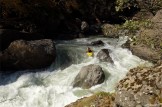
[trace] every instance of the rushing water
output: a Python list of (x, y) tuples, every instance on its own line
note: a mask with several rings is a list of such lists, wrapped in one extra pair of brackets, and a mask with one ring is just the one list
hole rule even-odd
[[(63, 107), (68, 104), (75, 101), (80, 98), (87, 96), (99, 91), (113, 92), (118, 81), (123, 78), (130, 69), (140, 65), (142, 66), (148, 63), (133, 55), (129, 50), (121, 48), (121, 46), (126, 40), (126, 36), (118, 39), (98, 38), (89, 38), (79, 39), (68, 41), (60, 41), (56, 42), (57, 55), (56, 62), (47, 69), (41, 72), (31, 73), (27, 71), (19, 71), (14, 74), (5, 76), (0, 75), (0, 84), (1, 82), (0, 91), (0, 107)], [(80, 70), (84, 66), (88, 65), (91, 64), (96, 64), (101, 66), (106, 74), (106, 78), (105, 82), (101, 84), (88, 89), (77, 88), (73, 88), (72, 85), (74, 79)], [(85, 44), (89, 43), (96, 40), (100, 40), (104, 41), (105, 45), (98, 47), (90, 47), (95, 51), (95, 56), (101, 49), (105, 48), (110, 50), (110, 55), (114, 62), (114, 64), (104, 62), (100, 62), (96, 57), (91, 58), (86, 56), (85, 52), (87, 47)]]

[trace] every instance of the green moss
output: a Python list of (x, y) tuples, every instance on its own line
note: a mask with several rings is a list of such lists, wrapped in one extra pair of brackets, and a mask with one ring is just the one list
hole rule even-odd
[(81, 99), (82, 100), (77, 101), (74, 105), (76, 107), (87, 107), (98, 106), (102, 106), (102, 105), (95, 105), (98, 104), (103, 104), (103, 105), (103, 107), (106, 105), (110, 104), (113, 99), (112, 95), (110, 93), (104, 92), (100, 92), (96, 93), (93, 95), (89, 97)]

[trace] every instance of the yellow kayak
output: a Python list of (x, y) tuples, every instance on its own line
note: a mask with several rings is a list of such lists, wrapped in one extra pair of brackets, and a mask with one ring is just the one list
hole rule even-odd
[(87, 54), (90, 58), (91, 57), (93, 56), (93, 52), (87, 52)]

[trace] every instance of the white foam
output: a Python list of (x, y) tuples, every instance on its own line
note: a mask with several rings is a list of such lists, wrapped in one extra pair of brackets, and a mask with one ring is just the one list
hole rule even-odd
[[(125, 38), (120, 38), (118, 43), (113, 43), (112, 41), (114, 40), (110, 40), (103, 38), (97, 38), (102, 40), (106, 43), (108, 42), (112, 42), (112, 44), (108, 44), (102, 47), (92, 47), (95, 52), (95, 56), (99, 50), (103, 48), (106, 48), (110, 50), (110, 55), (112, 58), (114, 62), (114, 64), (106, 63), (102, 63), (96, 58), (91, 58), (81, 57), (84, 59), (81, 63), (73, 64), (66, 68), (62, 70), (59, 69), (52, 72), (46, 71), (45, 72), (29, 73), (24, 74), (19, 77), (12, 83), (11, 83), (7, 85), (1, 85), (0, 88), (0, 107), (63, 107), (68, 104), (75, 101), (80, 98), (91, 95), (92, 94), (99, 91), (113, 92), (115, 88), (117, 82), (125, 76), (129, 69), (130, 69), (139, 65), (143, 64), (147, 63), (146, 62), (135, 56), (128, 50), (127, 49), (123, 49), (119, 46), (125, 41)], [(87, 65), (90, 64), (95, 64), (100, 65), (103, 69), (106, 75), (106, 79), (105, 82), (99, 85), (89, 88), (91, 89), (73, 88), (72, 85), (73, 81), (76, 76), (81, 68), (82, 67)], [(84, 52), (84, 47), (79, 46), (81, 47), (76, 47), (78, 50), (78, 48)], [(13, 74), (12, 76), (7, 78), (15, 78)], [(77, 38), (77, 41), (81, 42), (82, 40), (82, 39), (78, 40)], [(88, 41), (85, 39), (83, 39), (83, 41)], [(73, 50), (75, 51), (75, 49), (73, 46)]]

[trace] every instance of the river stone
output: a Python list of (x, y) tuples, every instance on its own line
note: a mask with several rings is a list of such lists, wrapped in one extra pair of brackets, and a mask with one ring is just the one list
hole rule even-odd
[(103, 83), (105, 79), (105, 75), (101, 67), (98, 65), (91, 64), (91, 65), (86, 66), (82, 67), (80, 71), (76, 77), (73, 84), (73, 87), (76, 87), (89, 88), (95, 85)]
[(100, 61), (113, 63), (113, 61), (109, 54), (109, 50), (107, 49), (102, 49), (98, 52), (97, 57)]
[(98, 41), (92, 41), (90, 44), (94, 46), (104, 46), (104, 42), (100, 40), (96, 40)]
[(21, 40), (17, 40), (11, 43), (9, 47), (0, 55), (0, 61), (1, 65), (0, 69), (3, 70), (13, 70), (11, 71), (18, 70), (32, 69), (36, 69), (43, 68), (48, 66), (53, 62), (54, 62), (56, 55), (55, 51), (56, 52), (54, 44), (52, 40), (48, 39), (44, 39), (40, 40), (30, 41)]

